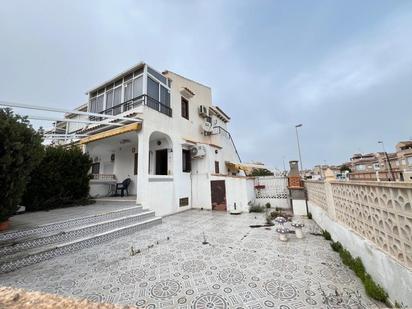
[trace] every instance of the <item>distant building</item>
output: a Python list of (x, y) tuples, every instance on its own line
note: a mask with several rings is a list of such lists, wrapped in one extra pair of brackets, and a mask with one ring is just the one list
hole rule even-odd
[(396, 146), (396, 152), (390, 153), (381, 152), (362, 154), (354, 154), (349, 161), (344, 164), (352, 170), (349, 176), (351, 180), (368, 180), (372, 181), (381, 180), (385, 181), (390, 180), (405, 181), (412, 182), (412, 141), (401, 141)]

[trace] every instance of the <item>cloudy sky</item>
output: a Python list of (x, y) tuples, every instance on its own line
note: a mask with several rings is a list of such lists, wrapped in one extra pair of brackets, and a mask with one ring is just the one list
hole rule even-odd
[(262, 161), (274, 167), (282, 168), (282, 157), (286, 161), (298, 158), (294, 125), (304, 123), (300, 131), (303, 165), (308, 168), (316, 164), (345, 162), (354, 152), (380, 151), (377, 140), (384, 140), (387, 150), (393, 150), (396, 141), (412, 138), (412, 1), (342, 1), (258, 1), (188, 0), (140, 1), (136, 0), (100, 1), (69, 0), (31, 1), (2, 1), (0, 12), (0, 100), (72, 108), (86, 101), (85, 91), (136, 63), (144, 61), (159, 70), (171, 70), (212, 87), (214, 104), (218, 105), (232, 117), (231, 130), (243, 161)]

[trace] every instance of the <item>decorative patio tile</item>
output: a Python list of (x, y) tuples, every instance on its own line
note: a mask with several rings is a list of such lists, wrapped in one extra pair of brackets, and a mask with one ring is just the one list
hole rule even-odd
[[(251, 229), (248, 225), (264, 222), (264, 215), (244, 214), (235, 217), (224, 213), (193, 210), (165, 218), (163, 224), (101, 244), (14, 271), (0, 276), (2, 284), (93, 300), (134, 305), (144, 308), (279, 308), (285, 309), (314, 308), (373, 308), (377, 306), (365, 294), (362, 284), (352, 271), (344, 266), (337, 255), (323, 238), (307, 234), (318, 229), (313, 221), (305, 220), (305, 239), (297, 239), (292, 235), (287, 243), (280, 242), (272, 229)], [(134, 256), (128, 255), (131, 245), (136, 250), (141, 248), (141, 253)], [(209, 244), (203, 245), (204, 235)]]

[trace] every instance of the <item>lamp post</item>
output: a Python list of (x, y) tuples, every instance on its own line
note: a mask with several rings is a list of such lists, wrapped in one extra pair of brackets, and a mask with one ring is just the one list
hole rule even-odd
[(300, 167), (300, 168), (303, 173), (303, 166), (302, 162), (300, 146), (299, 139), (298, 128), (304, 126), (301, 124), (297, 124), (299, 125), (295, 125), (296, 133), (297, 143), (299, 155)]
[(382, 141), (378, 141), (379, 144), (382, 144), (382, 148), (386, 158), (388, 165), (389, 171), (391, 174), (393, 181), (396, 181), (396, 179), (393, 171), (392, 168), (388, 155), (385, 149), (384, 142)]

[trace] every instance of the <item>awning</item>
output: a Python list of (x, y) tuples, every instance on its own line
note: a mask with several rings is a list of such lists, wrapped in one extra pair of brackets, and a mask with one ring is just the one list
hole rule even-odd
[(253, 169), (265, 169), (267, 168), (263, 165), (246, 163), (238, 163), (226, 161), (225, 163), (228, 169), (235, 170), (242, 170), (248, 175), (252, 173)]
[(95, 134), (82, 139), (78, 142), (81, 144), (85, 144), (99, 140), (115, 136), (129, 132), (136, 131), (140, 131), (142, 127), (142, 123), (134, 123), (132, 124), (126, 125), (121, 127)]

